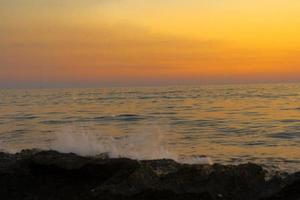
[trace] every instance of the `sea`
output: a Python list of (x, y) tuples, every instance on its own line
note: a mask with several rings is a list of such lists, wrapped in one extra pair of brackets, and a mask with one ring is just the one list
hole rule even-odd
[(92, 156), (105, 153), (112, 157), (127, 157), (135, 159), (157, 159), (168, 158), (184, 163), (209, 164), (216, 163), (233, 165), (251, 162), (260, 164), (269, 170), (277, 170), (290, 172), (299, 171), (300, 167), (300, 84), (237, 84), (229, 85), (174, 86), (170, 87), (130, 87), (59, 89), (0, 89), (0, 151), (14, 152), (33, 148), (45, 150), (51, 149), (67, 153), (71, 152), (86, 156)]

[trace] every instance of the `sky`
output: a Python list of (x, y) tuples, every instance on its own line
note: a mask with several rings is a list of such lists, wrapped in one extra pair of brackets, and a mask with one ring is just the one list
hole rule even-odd
[(156, 0), (0, 0), (0, 87), (36, 86), (117, 85), (151, 85), (205, 83), (282, 82), (300, 81), (300, 1), (295, 0)]

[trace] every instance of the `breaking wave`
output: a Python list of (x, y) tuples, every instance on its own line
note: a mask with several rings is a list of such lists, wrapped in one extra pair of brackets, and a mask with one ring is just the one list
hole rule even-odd
[(178, 162), (192, 164), (212, 164), (211, 158), (202, 156), (185, 157), (181, 157), (165, 148), (162, 141), (162, 136), (159, 131), (130, 135), (122, 137), (105, 136), (101, 134), (97, 134), (90, 132), (74, 130), (69, 129), (60, 132), (56, 134), (56, 140), (52, 143), (51, 149), (64, 153), (74, 153), (83, 156), (96, 156), (105, 153), (111, 158), (118, 158), (123, 157), (140, 160), (165, 159), (172, 159)]

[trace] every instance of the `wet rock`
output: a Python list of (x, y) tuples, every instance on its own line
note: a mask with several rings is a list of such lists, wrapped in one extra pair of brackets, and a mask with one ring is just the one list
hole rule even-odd
[(0, 191), (1, 199), (15, 200), (30, 199), (41, 199), (45, 200), (60, 199), (66, 200), (71, 199), (89, 200), (100, 199), (170, 199), (174, 200), (179, 199), (216, 200), (220, 199), (229, 200), (242, 200), (279, 199), (292, 200), (299, 199), (300, 173), (285, 177), (275, 176), (267, 181), (265, 171), (261, 166), (253, 164), (246, 164), (235, 166), (226, 166), (217, 164), (213, 165), (197, 165), (179, 164), (172, 160), (160, 160), (140, 161), (123, 158), (113, 159), (108, 158), (106, 154), (94, 157), (83, 157), (71, 153), (65, 154), (51, 151), (26, 150), (16, 154), (0, 153)]

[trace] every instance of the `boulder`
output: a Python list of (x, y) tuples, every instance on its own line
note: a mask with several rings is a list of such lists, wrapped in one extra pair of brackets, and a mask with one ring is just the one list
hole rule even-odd
[(284, 177), (277, 174), (267, 180), (267, 172), (260, 166), (252, 163), (237, 165), (222, 165), (218, 164), (210, 165), (195, 165), (181, 164), (174, 161), (165, 159), (159, 160), (146, 160), (142, 161), (123, 158), (108, 158), (106, 154), (94, 157), (84, 157), (71, 153), (61, 153), (53, 151), (25, 150), (19, 153), (15, 154), (0, 153), (0, 191), (1, 199), (8, 200), (28, 200), (32, 199), (36, 200), (40, 199), (45, 200), (69, 200), (120, 199), (152, 199), (170, 199), (175, 200), (179, 199), (216, 200), (269, 200), (274, 199), (279, 200), (293, 200), (300, 199), (300, 173), (298, 173)]

